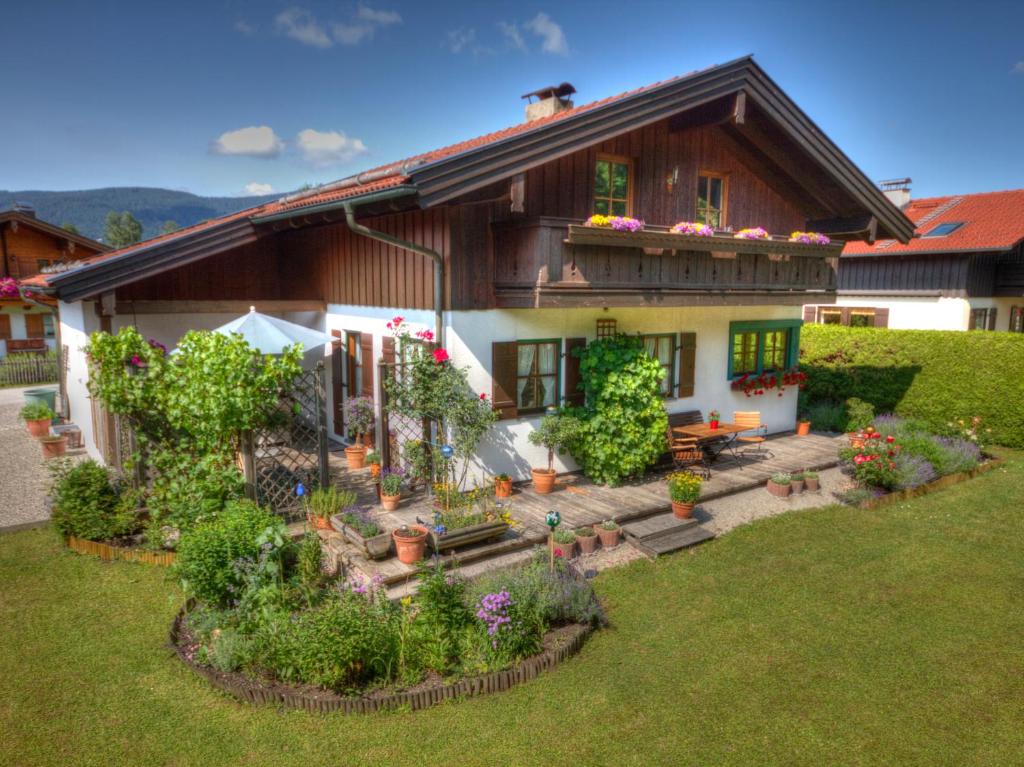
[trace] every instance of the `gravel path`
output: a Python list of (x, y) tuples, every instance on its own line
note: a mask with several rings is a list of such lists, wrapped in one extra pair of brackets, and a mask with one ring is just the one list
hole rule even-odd
[(13, 526), (20, 526), (49, 519), (49, 513), (44, 503), (49, 477), (41, 456), (41, 450), (36, 440), (29, 436), (18, 415), (23, 403), (23, 388), (0, 389), (0, 453), (3, 457), (3, 466), (0, 472), (0, 531)]

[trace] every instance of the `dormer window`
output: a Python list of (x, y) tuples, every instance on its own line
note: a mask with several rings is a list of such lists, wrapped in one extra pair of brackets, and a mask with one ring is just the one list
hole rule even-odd
[(595, 169), (593, 213), (614, 216), (632, 216), (632, 188), (633, 182), (632, 161), (627, 158), (603, 154), (598, 156)]
[(946, 236), (956, 231), (964, 225), (964, 222), (948, 222), (946, 223), (941, 223), (922, 236), (923, 238), (940, 237)]

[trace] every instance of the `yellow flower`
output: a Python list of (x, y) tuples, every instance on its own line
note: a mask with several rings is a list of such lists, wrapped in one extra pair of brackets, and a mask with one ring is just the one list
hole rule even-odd
[(411, 605), (412, 601), (412, 596), (406, 596), (401, 598), (400, 602), (403, 607), (407, 608)]
[(610, 226), (611, 220), (609, 216), (599, 214), (595, 214), (589, 218), (587, 223), (591, 226), (600, 227), (606, 227)]

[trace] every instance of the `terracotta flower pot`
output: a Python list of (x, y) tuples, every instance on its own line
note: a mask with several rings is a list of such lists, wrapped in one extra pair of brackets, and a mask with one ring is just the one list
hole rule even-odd
[(803, 480), (793, 480), (790, 485), (791, 489), (791, 493), (795, 495), (803, 493), (805, 481)]
[(35, 438), (40, 438), (48, 436), (51, 422), (50, 419), (25, 420), (26, 427), (30, 435)]
[(428, 534), (427, 528), (419, 525), (412, 525), (407, 528), (405, 535), (400, 528), (392, 531), (392, 535), (400, 562), (407, 564), (414, 564), (422, 560), (424, 556)]
[(820, 490), (819, 478), (805, 478), (805, 490), (809, 492), (816, 492)]
[(388, 495), (381, 492), (380, 495), (381, 504), (386, 511), (395, 511), (399, 508), (401, 496), (400, 493), (393, 495)]
[(532, 475), (534, 490), (539, 494), (548, 494), (552, 492), (555, 484), (556, 472), (553, 470), (532, 468)]
[(673, 501), (671, 502), (673, 514), (676, 518), (682, 519), (686, 519), (691, 517), (695, 507), (695, 503), (688, 503)]
[(597, 550), (599, 541), (597, 534), (588, 536), (582, 535), (577, 535), (577, 542), (581, 555), (592, 554)]
[(351, 471), (364, 468), (365, 457), (367, 452), (365, 446), (355, 446), (345, 447), (345, 453), (348, 467)]
[(787, 498), (791, 491), (791, 485), (789, 484), (781, 485), (783, 484), (777, 484), (771, 480), (767, 480), (767, 490), (773, 495), (780, 498)]
[(495, 479), (495, 494), (497, 498), (507, 498), (511, 496), (512, 492), (512, 480), (510, 478), (505, 480), (499, 479)]
[(378, 463), (371, 463), (370, 466), (371, 477), (375, 479), (379, 478), (381, 471), (381, 465)]
[(307, 514), (307, 519), (314, 528), (320, 530), (331, 530), (332, 528), (329, 518), (324, 518), (311, 514)]
[(594, 528), (600, 541), (601, 547), (605, 549), (610, 549), (615, 547), (619, 544), (620, 536), (620, 531), (618, 528), (613, 530), (607, 530), (603, 528), (598, 524)]
[(575, 542), (567, 544), (556, 542), (554, 544), (555, 552), (561, 551), (561, 556), (566, 560), (572, 559), (575, 552)]
[(796, 432), (797, 436), (805, 436), (809, 435), (811, 426), (811, 421), (798, 421), (797, 428)]
[(42, 448), (43, 458), (48, 459), (59, 457), (64, 455), (66, 450), (68, 439), (65, 435), (57, 437), (44, 437), (39, 440)]

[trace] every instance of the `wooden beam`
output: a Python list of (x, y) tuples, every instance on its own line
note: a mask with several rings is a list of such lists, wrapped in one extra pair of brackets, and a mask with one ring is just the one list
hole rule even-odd
[(215, 300), (211, 301), (193, 300), (156, 300), (118, 301), (117, 306), (117, 314), (164, 314), (211, 313), (244, 314), (253, 305), (259, 312), (290, 312), (311, 311), (322, 312), (326, 311), (326, 303), (321, 300)]
[(844, 239), (866, 239), (869, 243), (873, 243), (877, 234), (878, 222), (876, 216), (866, 215), (846, 217), (837, 217), (826, 219), (808, 220), (806, 224), (807, 231), (817, 232)]
[(649, 290), (623, 290), (619, 291), (595, 289), (574, 290), (553, 288), (549, 289), (498, 289), (496, 296), (496, 308), (532, 308), (659, 307), (772, 306), (799, 306), (809, 303), (826, 304), (835, 303), (835, 291), (808, 292), (804, 291), (707, 291), (655, 289)]
[(741, 125), (745, 123), (746, 113), (746, 92), (741, 90), (736, 94), (733, 115), (733, 122), (738, 125)]

